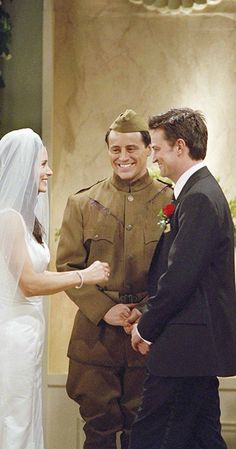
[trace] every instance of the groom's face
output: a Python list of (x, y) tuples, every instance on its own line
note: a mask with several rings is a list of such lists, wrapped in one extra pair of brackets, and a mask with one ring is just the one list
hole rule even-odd
[(164, 131), (161, 129), (155, 129), (150, 131), (153, 153), (153, 163), (157, 163), (159, 167), (160, 171), (160, 175), (163, 177), (167, 177), (176, 182), (176, 177), (178, 170), (179, 161), (178, 154), (178, 146), (177, 142), (173, 145), (166, 139)]
[(120, 178), (129, 182), (133, 182), (143, 176), (146, 172), (147, 158), (151, 153), (151, 147), (149, 144), (146, 148), (142, 137), (140, 132), (125, 133), (121, 133), (113, 130), (111, 130), (108, 140), (108, 148), (110, 160), (113, 170)]

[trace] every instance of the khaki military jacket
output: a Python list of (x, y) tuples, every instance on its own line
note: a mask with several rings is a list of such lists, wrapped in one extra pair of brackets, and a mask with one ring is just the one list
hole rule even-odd
[[(69, 347), (69, 357), (79, 361), (111, 366), (120, 364), (122, 359), (130, 365), (139, 363), (140, 355), (133, 351), (130, 344), (130, 337), (125, 334), (123, 328), (106, 324), (102, 319), (107, 311), (117, 303), (124, 302), (138, 302), (143, 300), (147, 293), (147, 275), (154, 251), (162, 232), (158, 222), (158, 214), (161, 208), (171, 200), (172, 190), (168, 185), (152, 179), (148, 173), (135, 182), (130, 184), (120, 179), (117, 175), (99, 182), (91, 187), (80, 191), (69, 198), (65, 211), (62, 225), (57, 257), (57, 266), (59, 271), (74, 269), (83, 269), (96, 260), (107, 261), (111, 269), (110, 279), (105, 287), (93, 286), (83, 286), (81, 290), (71, 289), (67, 291), (68, 296), (78, 305), (79, 309), (76, 317)], [(119, 344), (120, 338), (125, 345), (125, 356)]]

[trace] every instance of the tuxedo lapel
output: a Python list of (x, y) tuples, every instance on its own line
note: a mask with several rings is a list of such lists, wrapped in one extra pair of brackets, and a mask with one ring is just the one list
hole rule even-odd
[(212, 176), (210, 172), (207, 167), (203, 167), (194, 173), (188, 180), (181, 191), (176, 201), (177, 205), (185, 195), (191, 188), (194, 184), (200, 180), (209, 176)]

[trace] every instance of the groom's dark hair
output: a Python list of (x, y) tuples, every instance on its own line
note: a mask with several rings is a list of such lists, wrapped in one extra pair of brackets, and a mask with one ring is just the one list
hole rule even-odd
[(174, 145), (177, 139), (183, 139), (188, 147), (189, 149), (189, 156), (194, 160), (205, 159), (207, 148), (208, 133), (204, 115), (199, 111), (188, 108), (176, 108), (149, 118), (149, 128), (152, 130), (159, 129), (163, 129), (166, 138), (170, 143)]

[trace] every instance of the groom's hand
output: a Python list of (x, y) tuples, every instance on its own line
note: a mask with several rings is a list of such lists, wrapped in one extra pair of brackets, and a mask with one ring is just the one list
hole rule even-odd
[(137, 331), (137, 325), (136, 323), (133, 327), (131, 340), (131, 344), (133, 348), (136, 352), (140, 352), (142, 355), (146, 355), (149, 352), (150, 348), (150, 344), (149, 344), (142, 339), (139, 335)]

